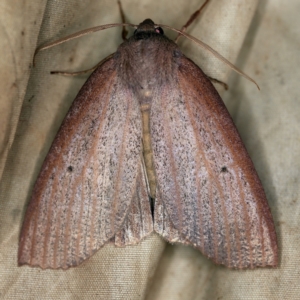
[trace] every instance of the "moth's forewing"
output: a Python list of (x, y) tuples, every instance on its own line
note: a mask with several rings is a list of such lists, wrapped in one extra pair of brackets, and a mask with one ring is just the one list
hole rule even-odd
[[(157, 216), (155, 228), (170, 241), (176, 241), (193, 245), (204, 254), (219, 264), (223, 264), (232, 268), (249, 268), (269, 266), (277, 266), (278, 260), (276, 234), (271, 214), (263, 188), (249, 156), (243, 144), (235, 126), (225, 106), (217, 92), (206, 76), (193, 62), (181, 55), (174, 59), (173, 72), (168, 84), (160, 87), (159, 96), (153, 99), (151, 118), (151, 132), (153, 140), (154, 161), (157, 178), (157, 197), (161, 199), (160, 213), (164, 218)], [(168, 222), (176, 229), (174, 237), (166, 228), (163, 222)]]
[[(130, 90), (125, 91), (116, 70), (116, 62), (114, 58), (107, 61), (94, 72), (82, 88), (69, 111), (58, 133), (46, 158), (34, 188), (32, 197), (26, 213), (20, 239), (18, 261), (20, 265), (27, 264), (44, 268), (66, 268), (77, 265), (90, 256), (103, 245), (118, 235), (116, 243), (120, 244), (141, 238), (152, 230), (152, 224), (150, 208), (147, 196), (145, 199), (146, 183), (141, 178), (142, 129), (139, 106), (134, 96)], [(131, 220), (136, 214), (138, 208), (144, 211), (137, 213), (149, 222), (146, 226), (136, 224)], [(125, 226), (130, 233), (128, 237), (121, 233)], [(131, 232), (135, 229), (142, 232)], [(129, 220), (125, 221), (128, 216)]]

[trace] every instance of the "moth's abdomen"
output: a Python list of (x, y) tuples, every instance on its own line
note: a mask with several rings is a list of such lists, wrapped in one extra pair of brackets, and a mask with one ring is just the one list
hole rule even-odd
[(153, 159), (153, 155), (151, 143), (150, 126), (150, 104), (144, 104), (142, 105), (141, 106), (142, 122), (143, 128), (143, 154), (146, 170), (147, 177), (149, 185), (150, 193), (150, 197), (155, 200), (156, 194), (156, 177), (154, 169)]

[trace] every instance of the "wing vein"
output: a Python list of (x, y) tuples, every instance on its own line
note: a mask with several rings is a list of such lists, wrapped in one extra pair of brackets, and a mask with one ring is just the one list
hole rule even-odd
[[(172, 147), (167, 147), (168, 157), (170, 158), (171, 174), (171, 178), (174, 178), (175, 202), (175, 206), (177, 209), (177, 215), (179, 219), (180, 228), (176, 229), (180, 232), (182, 232), (183, 222), (182, 208), (182, 204), (180, 200), (180, 190), (178, 182), (176, 178), (177, 171), (176, 170), (174, 154), (172, 150)], [(167, 119), (169, 116), (168, 114), (169, 110), (167, 107), (167, 101), (162, 101), (162, 109), (165, 113), (166, 117), (162, 118), (163, 126), (165, 130), (165, 137), (167, 141), (166, 142), (167, 145), (173, 145), (173, 141), (172, 137), (171, 130), (169, 123)], [(166, 91), (164, 90), (161, 95), (162, 100), (163, 99), (167, 99), (169, 98), (165, 95)]]
[[(251, 228), (249, 227), (250, 221), (249, 214), (248, 216), (247, 210), (245, 205), (245, 201), (241, 201), (245, 217), (246, 230), (246, 234), (247, 240), (249, 246), (250, 264), (251, 268), (253, 264), (253, 251), (251, 241), (249, 235), (250, 233), (251, 235)], [(239, 189), (241, 192), (241, 197), (244, 199), (246, 199), (244, 191), (242, 187), (241, 186), (241, 180), (238, 180)]]
[[(51, 192), (51, 195), (49, 199), (48, 207), (46, 219), (47, 219), (46, 224), (48, 224), (47, 228), (46, 226), (46, 231), (44, 236), (42, 237), (44, 238), (43, 243), (43, 249), (44, 249), (43, 253), (43, 257), (42, 261), (43, 265), (45, 265), (47, 252), (48, 247), (47, 247), (49, 240), (50, 227), (52, 227), (48, 225), (51, 224), (52, 226), (53, 219), (51, 223), (50, 218), (50, 213), (52, 213), (53, 209), (52, 204), (54, 199), (56, 195), (58, 184), (58, 180), (56, 176), (54, 177), (54, 181)], [(59, 163), (58, 166), (60, 165)], [(56, 250), (55, 248), (54, 251)], [(54, 192), (55, 190), (55, 194)]]
[[(75, 179), (72, 185), (72, 189), (71, 194), (69, 198), (69, 207), (72, 207), (75, 200), (76, 188), (80, 186), (81, 197), (79, 214), (78, 218), (77, 233), (77, 237), (75, 253), (76, 261), (78, 264), (79, 251), (82, 233), (81, 231), (82, 227), (82, 222), (81, 224), (83, 213), (84, 203), (85, 199), (84, 194), (84, 177), (85, 179), (84, 173), (86, 172), (86, 168), (87, 164), (86, 163), (78, 176)], [(87, 162), (90, 158), (100, 134), (101, 134), (101, 127), (104, 125), (100, 123), (97, 134), (97, 138), (93, 139), (93, 143), (86, 156), (86, 160)], [(68, 208), (66, 219), (66, 228), (65, 232), (70, 232), (71, 224), (71, 216), (72, 210)], [(103, 100), (105, 104), (102, 111), (102, 116), (106, 113), (109, 101), (109, 92), (102, 93), (107, 96)], [(70, 242), (71, 235), (69, 234), (66, 239), (64, 246), (64, 261), (67, 262), (67, 247)], [(89, 126), (85, 126), (82, 136), (83, 140), (86, 136), (86, 134), (89, 129)], [(76, 145), (75, 151), (78, 152), (81, 150), (77, 150), (82, 146), (79, 141)], [(113, 87), (109, 84), (108, 90)]]
[[(194, 141), (195, 139), (197, 145), (197, 149), (200, 153), (204, 164), (210, 178), (212, 175), (213, 177), (213, 172), (211, 171), (211, 167), (202, 146), (203, 142), (201, 144), (198, 138), (200, 135), (196, 126), (195, 122), (192, 121), (191, 124), (193, 129)], [(211, 199), (213, 194), (212, 187), (212, 185), (209, 185), (209, 201), (212, 215), (213, 233), (213, 237), (214, 253), (217, 260), (218, 256), (218, 253), (216, 245), (216, 224), (214, 206)], [(194, 116), (190, 101), (185, 101), (186, 107), (189, 117), (190, 120), (195, 120)], [(210, 131), (208, 126), (207, 126), (206, 122), (202, 122), (202, 123), (205, 127), (205, 131), (208, 132)], [(186, 82), (182, 83), (188, 86), (184, 87), (184, 89), (188, 91), (190, 90), (188, 87), (189, 84), (186, 84)], [(199, 170), (199, 159), (195, 159), (198, 166), (196, 169)], [(198, 207), (198, 211), (201, 211), (201, 205), (199, 208), (199, 201), (196, 201)], [(200, 194), (199, 199), (201, 199), (202, 204), (203, 203), (201, 195)], [(201, 227), (204, 227), (204, 221), (202, 217), (202, 222), (203, 226)], [(206, 118), (204, 109), (202, 112)], [(202, 229), (202, 233), (201, 238), (203, 238), (203, 229), (201, 228)], [(214, 182), (209, 178), (208, 177), (208, 181)], [(196, 97), (196, 94), (191, 96)], [(198, 182), (198, 175), (196, 178)], [(217, 182), (216, 179), (215, 182)], [(200, 166), (201, 168), (201, 163)], [(203, 247), (204, 249), (204, 244)]]
[[(216, 184), (217, 191), (219, 191), (220, 202), (222, 214), (224, 218), (225, 227), (226, 250), (228, 262), (230, 262), (231, 251), (229, 229), (228, 216), (224, 204), (225, 197), (223, 189), (219, 181), (220, 180), (216, 173), (214, 172), (210, 163), (209, 164), (210, 159), (207, 156), (200, 143), (199, 139), (196, 138), (197, 143), (197, 147), (201, 152), (205, 166), (207, 170), (209, 176), (208, 181), (213, 182)], [(212, 185), (210, 185), (210, 196), (209, 198), (212, 215), (213, 231), (214, 251), (217, 262), (218, 260), (218, 253), (217, 249), (218, 245), (214, 242), (217, 240), (216, 229), (216, 220), (215, 211), (212, 198), (213, 194)], [(199, 107), (199, 111), (203, 114), (203, 119), (208, 121), (203, 122), (202, 123), (205, 131), (212, 137), (214, 136), (208, 122), (210, 116), (205, 109), (200, 109)], [(191, 105), (188, 100), (186, 102), (186, 106), (191, 119), (193, 120), (195, 119)], [(218, 149), (217, 154), (221, 150), (218, 144), (214, 138), (209, 139), (213, 144), (212, 148)], [(192, 90), (187, 87), (186, 90), (190, 92), (192, 98), (199, 98), (199, 95), (192, 93)], [(198, 132), (194, 121), (192, 123), (194, 133)], [(206, 103), (208, 105), (206, 97), (203, 97), (203, 99)], [(220, 129), (218, 122), (213, 123), (218, 126), (220, 131)], [(188, 87), (190, 82), (185, 82)]]
[[(126, 155), (125, 146), (123, 146), (127, 143), (123, 142), (126, 140), (128, 132), (128, 128), (130, 120), (129, 116), (131, 115), (132, 111), (132, 98), (127, 102), (128, 106), (126, 114), (126, 121), (123, 127), (124, 128), (123, 133), (121, 144), (121, 147), (119, 163), (117, 174), (117, 178), (123, 177), (121, 175), (121, 174), (124, 170), (123, 169), (123, 163), (125, 162), (124, 157)], [(116, 188), (115, 189), (113, 199), (112, 208), (114, 212), (114, 214), (111, 214), (111, 217), (110, 224), (114, 224), (114, 226), (115, 226), (115, 220), (111, 220), (114, 216), (116, 211), (117, 205), (117, 200), (119, 200), (120, 190), (120, 186), (122, 182), (122, 178), (121, 180), (117, 180)], [(116, 228), (114, 227), (114, 233), (115, 231), (116, 233)]]

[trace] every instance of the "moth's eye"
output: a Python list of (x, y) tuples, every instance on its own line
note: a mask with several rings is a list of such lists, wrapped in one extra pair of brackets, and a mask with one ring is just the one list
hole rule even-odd
[(156, 29), (155, 27), (155, 32), (159, 34), (163, 35), (164, 33), (163, 29), (161, 27), (157, 27)]

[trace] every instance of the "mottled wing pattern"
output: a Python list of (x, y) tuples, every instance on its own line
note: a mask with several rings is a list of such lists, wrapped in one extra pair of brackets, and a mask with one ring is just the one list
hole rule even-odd
[[(43, 268), (66, 268), (77, 265), (92, 254), (107, 242), (114, 239), (117, 233), (116, 244), (121, 245), (129, 244), (149, 233), (153, 229), (141, 225), (138, 229), (133, 220), (137, 214), (141, 216), (141, 206), (147, 219), (151, 218), (149, 202), (145, 194), (146, 184), (141, 178), (142, 129), (140, 112), (137, 101), (129, 91), (124, 89), (117, 76), (114, 58), (110, 59), (95, 71), (83, 87), (74, 102), (50, 150), (34, 188), (33, 194), (24, 221), (19, 248), (19, 265), (26, 264)], [(124, 225), (128, 230), (124, 231)]]
[(259, 266), (277, 266), (277, 249), (276, 236), (272, 219), (265, 195), (258, 176), (227, 110), (222, 101), (210, 82), (199, 68), (192, 62), (186, 58), (182, 57), (177, 70), (173, 72), (172, 77), (167, 86), (163, 86), (153, 100), (151, 114), (151, 133), (155, 168), (157, 179), (157, 197), (154, 220), (154, 229), (171, 242), (180, 242), (186, 244), (191, 244), (217, 263), (233, 268), (251, 268)]

